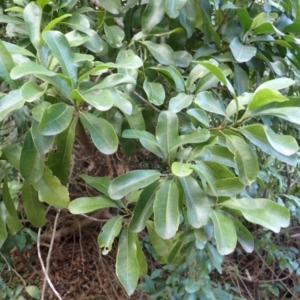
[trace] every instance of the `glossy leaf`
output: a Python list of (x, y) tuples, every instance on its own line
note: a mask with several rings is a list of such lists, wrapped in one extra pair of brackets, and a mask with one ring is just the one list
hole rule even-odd
[[(6, 226), (6, 224), (3, 219), (1, 213), (0, 217), (0, 248), (2, 247), (7, 238), (8, 234)], [(0, 211), (1, 212), (1, 209)]]
[(40, 97), (42, 97), (46, 91), (48, 86), (47, 84), (43, 84), (42, 86), (39, 86), (34, 83), (30, 81), (28, 82), (26, 82), (21, 88), (21, 94), (22, 98), (26, 100), (26, 102), (32, 102), (40, 99)]
[(30, 223), (36, 227), (42, 227), (45, 225), (46, 221), (46, 215), (45, 210), (43, 204), (39, 201), (38, 194), (30, 184), (25, 180), (23, 183), (22, 192), (22, 199), (26, 215)]
[(54, 136), (44, 136), (38, 131), (38, 127), (39, 123), (35, 120), (33, 120), (31, 130), (32, 137), (35, 148), (37, 149), (40, 154), (44, 155), (49, 152), (54, 140)]
[(44, 173), (44, 156), (38, 152), (36, 148), (35, 147), (32, 136), (32, 131), (31, 129), (26, 133), (24, 143), (21, 154), (20, 163), (20, 172), (23, 178), (30, 184), (34, 183), (41, 179)]
[(77, 82), (77, 66), (73, 59), (73, 55), (69, 44), (64, 34), (58, 31), (44, 31), (43, 34), (43, 38), (49, 47), (52, 52), (53, 56), (57, 59), (64, 75), (70, 79), (74, 88)]
[(2, 151), (1, 158), (1, 159), (6, 161), (12, 165), (12, 166), (18, 170), (20, 169), (20, 164), (21, 150), (22, 150), (20, 146), (17, 144), (13, 144), (11, 145), (7, 145), (3, 147), (2, 146), (1, 153)]
[(80, 175), (80, 176), (87, 184), (96, 189), (105, 195), (109, 196), (108, 195), (108, 187), (110, 183), (111, 179), (107, 176), (103, 177), (95, 177), (84, 174)]
[(237, 242), (237, 236), (235, 227), (233, 221), (224, 214), (221, 212), (214, 210), (212, 210), (210, 216), (213, 222), (214, 228), (214, 235), (217, 245), (218, 252), (223, 255), (227, 255), (233, 252), (235, 249)]
[(248, 108), (251, 110), (255, 109), (261, 106), (274, 102), (283, 102), (288, 101), (288, 98), (284, 97), (282, 94), (275, 90), (273, 90), (266, 88), (262, 88), (264, 89), (260, 89), (254, 93), (253, 97), (249, 104)]
[(72, 116), (75, 109), (71, 106), (67, 105), (63, 103), (58, 103), (52, 105), (45, 109), (45, 110), (41, 119), (38, 129), (41, 134), (46, 136), (50, 136), (58, 134), (64, 131), (69, 125), (72, 119)]
[(174, 175), (175, 175), (179, 177), (184, 177), (188, 176), (193, 172), (192, 165), (187, 163), (178, 162), (174, 162), (172, 165), (171, 169)]
[(34, 189), (38, 192), (38, 196), (40, 201), (44, 202), (57, 208), (67, 208), (70, 200), (68, 190), (60, 182), (57, 177), (54, 176), (49, 168), (45, 166), (44, 171), (43, 177), (38, 181), (33, 184)]
[(15, 110), (19, 109), (24, 105), (25, 101), (26, 100), (22, 98), (20, 90), (14, 90), (0, 99), (0, 121), (1, 121), (10, 113)]
[(169, 17), (174, 19), (178, 17), (179, 16), (179, 12), (181, 8), (183, 8), (187, 1), (188, 0), (165, 0), (165, 8), (166, 12)]
[(290, 222), (290, 213), (288, 209), (268, 199), (260, 198), (253, 199), (249, 198), (244, 198), (240, 199), (232, 199), (222, 202), (222, 206), (236, 210), (238, 210), (242, 213), (246, 220), (255, 224), (258, 224), (278, 233), (282, 227), (288, 227)]
[(135, 234), (135, 241), (137, 249), (137, 258), (139, 265), (140, 272), (140, 276), (147, 274), (148, 270), (148, 266), (147, 259), (142, 249), (142, 247), (138, 237), (139, 236)]
[(15, 233), (23, 227), (21, 222), (20, 221), (14, 202), (14, 200), (12, 199), (8, 185), (8, 181), (7, 174), (4, 178), (2, 192), (3, 201), (5, 205), (7, 212), (6, 220), (8, 228), (14, 233)]
[(154, 27), (156, 25), (162, 20), (165, 14), (165, 1), (163, 0), (149, 0), (147, 5), (143, 13), (141, 21), (141, 25), (143, 33), (146, 34), (150, 32)]
[(206, 113), (201, 109), (196, 108), (192, 108), (187, 110), (186, 113), (194, 118), (199, 122), (203, 124), (205, 127), (209, 127), (210, 121)]
[(48, 166), (56, 177), (60, 180), (61, 183), (65, 185), (69, 183), (69, 179), (70, 175), (72, 163), (72, 157), (75, 135), (75, 131), (77, 120), (78, 119), (74, 119), (71, 123), (68, 128), (63, 131), (63, 132), (56, 136), (55, 141), (56, 145), (56, 149), (51, 151), (48, 158), (47, 163)]
[(249, 61), (250, 59), (256, 55), (257, 49), (256, 47), (249, 45), (245, 45), (240, 42), (238, 37), (236, 37), (231, 41), (229, 46), (237, 62), (241, 62), (240, 63)]
[(287, 88), (295, 84), (295, 81), (289, 78), (275, 78), (277, 79), (270, 80), (265, 82), (258, 86), (259, 87), (255, 90), (258, 91), (262, 89), (279, 90)]
[(83, 214), (95, 211), (100, 209), (113, 207), (111, 208), (118, 208), (118, 206), (116, 202), (106, 197), (100, 196), (94, 197), (87, 197), (75, 198), (77, 199), (71, 201), (68, 207), (69, 211), (73, 214)]
[(143, 88), (147, 95), (149, 102), (153, 103), (155, 105), (159, 106), (163, 104), (165, 99), (165, 91), (161, 83), (152, 82), (148, 82), (147, 78), (144, 82), (143, 87)]
[(134, 170), (121, 175), (111, 181), (108, 191), (109, 194), (112, 199), (118, 200), (122, 198), (131, 192), (145, 187), (149, 185), (158, 179), (161, 175), (158, 171), (154, 170)]
[(234, 155), (234, 159), (236, 163), (237, 168), (240, 181), (245, 185), (250, 185), (256, 178), (258, 174), (259, 170), (258, 161), (249, 145), (245, 143), (244, 139), (234, 135), (226, 135), (226, 140), (228, 148)]
[(135, 233), (131, 232), (126, 226), (122, 232), (119, 241), (117, 256), (116, 261), (116, 270), (117, 276), (119, 280), (129, 296), (132, 295), (136, 288), (138, 281), (140, 272), (139, 267), (139, 263), (137, 259), (137, 248), (135, 242)]
[(115, 25), (111, 26), (107, 26), (104, 22), (104, 30), (106, 35), (106, 39), (109, 45), (114, 48), (119, 48), (122, 46), (122, 42), (125, 37), (124, 31), (118, 26)]
[(153, 206), (159, 186), (159, 181), (155, 181), (143, 190), (133, 211), (133, 215), (129, 225), (129, 229), (134, 232), (139, 232), (143, 230), (145, 228), (147, 221), (152, 214), (153, 212)]
[(114, 94), (109, 89), (105, 89), (103, 90), (93, 90), (88, 92), (81, 95), (84, 100), (85, 101), (100, 111), (106, 111), (110, 109), (113, 106), (114, 102)]
[(124, 217), (122, 216), (115, 216), (106, 222), (98, 236), (97, 242), (99, 247), (105, 249), (102, 249), (102, 253), (103, 255), (107, 255), (111, 250), (112, 249), (112, 245), (115, 239), (119, 234), (122, 228), (122, 222)]
[(169, 104), (169, 110), (175, 113), (177, 113), (186, 108), (190, 106), (194, 98), (194, 95), (188, 95), (184, 93), (180, 93), (176, 96), (171, 98)]
[(237, 237), (239, 242), (243, 248), (247, 253), (251, 253), (254, 249), (254, 240), (252, 235), (248, 229), (239, 221), (236, 219), (234, 219), (233, 221), (237, 233)]
[(166, 65), (171, 65), (174, 61), (174, 52), (170, 46), (166, 44), (157, 44), (150, 41), (145, 41), (144, 44), (150, 52), (155, 59), (161, 64)]
[(92, 114), (87, 112), (82, 112), (80, 115), (80, 119), (84, 127), (90, 132), (92, 140), (99, 151), (107, 155), (114, 153), (117, 149), (118, 145), (118, 139), (116, 135), (115, 131), (113, 127), (109, 122), (102, 118), (98, 118)]
[(122, 12), (122, 8), (121, 1), (119, 0), (99, 0), (100, 5), (106, 10), (113, 14), (118, 14)]
[(23, 14), (23, 16), (27, 30), (28, 31), (30, 40), (32, 44), (37, 50), (39, 49), (40, 37), (40, 28), (42, 16), (42, 10), (40, 6), (34, 2), (30, 2), (25, 8)]
[(192, 227), (199, 228), (207, 224), (209, 216), (211, 209), (210, 203), (205, 193), (200, 187), (198, 183), (191, 175), (187, 177), (179, 177), (184, 192), (187, 210), (187, 216), (188, 220)]
[(178, 206), (179, 194), (176, 184), (173, 180), (164, 180), (161, 184), (156, 195), (153, 208), (154, 212), (154, 222), (156, 231), (159, 236), (164, 239), (169, 239), (173, 237), (176, 233), (178, 229), (179, 223), (179, 210)]
[(235, 64), (234, 67), (234, 83), (237, 91), (237, 95), (241, 95), (245, 92), (248, 92), (249, 90), (249, 77), (248, 75), (239, 65)]
[(164, 155), (164, 159), (168, 161), (168, 163), (171, 163), (174, 159), (176, 151), (176, 148), (174, 149), (175, 144), (178, 138), (178, 118), (176, 114), (172, 112), (168, 111), (162, 111), (159, 116), (158, 119), (156, 130), (156, 139), (162, 150)]
[(31, 61), (27, 61), (23, 63), (14, 67), (11, 71), (10, 75), (12, 79), (18, 79), (25, 76), (30, 75), (34, 75), (34, 76), (38, 77), (38, 75), (50, 76), (51, 77), (56, 75), (56, 73), (51, 71), (47, 69), (41, 65), (33, 62)]
[(12, 70), (15, 65), (13, 61), (12, 57), (8, 49), (6, 48), (4, 43), (0, 40), (0, 78), (8, 83), (11, 89), (16, 89), (18, 86), (17, 82), (15, 82), (11, 79), (10, 75), (10, 71)]

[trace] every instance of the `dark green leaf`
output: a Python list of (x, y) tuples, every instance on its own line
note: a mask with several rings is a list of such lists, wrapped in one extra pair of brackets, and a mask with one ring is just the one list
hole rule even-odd
[(34, 119), (32, 123), (31, 133), (32, 135), (33, 142), (36, 148), (40, 154), (45, 155), (50, 149), (52, 145), (54, 140), (54, 136), (45, 136), (41, 134), (38, 130), (38, 127), (39, 123)]
[(235, 219), (233, 219), (234, 225), (237, 233), (237, 237), (239, 242), (243, 248), (247, 253), (251, 253), (254, 249), (254, 240), (252, 235), (246, 227), (239, 221)]

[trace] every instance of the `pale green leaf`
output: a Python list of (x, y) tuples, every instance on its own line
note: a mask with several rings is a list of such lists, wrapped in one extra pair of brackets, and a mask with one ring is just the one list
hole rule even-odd
[(278, 90), (285, 89), (295, 84), (295, 81), (289, 78), (284, 78), (278, 78), (271, 80), (267, 81), (263, 83), (257, 87), (256, 91), (263, 89)]
[(77, 198), (71, 201), (68, 207), (69, 211), (73, 214), (85, 214), (97, 210), (105, 208), (117, 208), (119, 207), (116, 202), (106, 197), (100, 196), (96, 196), (94, 197), (85, 197)]
[(246, 220), (252, 223), (261, 225), (277, 233), (279, 232), (282, 227), (288, 227), (290, 222), (290, 213), (288, 209), (268, 199), (260, 198), (253, 199), (249, 198), (243, 198), (241, 199), (232, 199), (222, 202), (221, 206), (237, 210), (238, 210), (242, 213)]
[(238, 37), (236, 37), (231, 41), (229, 46), (237, 62), (241, 63), (242, 62), (246, 62), (256, 55), (257, 49), (256, 47), (249, 45), (245, 45), (240, 42)]
[(166, 180), (161, 183), (155, 198), (153, 210), (154, 210), (154, 222), (156, 231), (159, 236), (164, 239), (169, 239), (173, 237), (176, 233), (178, 229), (179, 223), (179, 210), (178, 206), (179, 196), (178, 188), (173, 180)]
[(137, 259), (139, 263), (140, 275), (141, 276), (146, 275), (148, 271), (148, 267), (147, 258), (144, 253), (142, 249), (142, 247), (137, 234), (136, 236), (135, 234), (135, 241), (137, 249)]
[(147, 5), (142, 15), (141, 21), (141, 25), (143, 33), (145, 34), (150, 33), (153, 28), (162, 20), (165, 14), (165, 1), (163, 0), (149, 0)]
[(158, 171), (154, 170), (134, 170), (121, 175), (111, 181), (108, 191), (109, 194), (112, 199), (118, 200), (122, 198), (131, 192), (145, 187), (149, 185), (158, 179), (161, 175)]
[(174, 52), (170, 46), (166, 44), (163, 43), (161, 44), (154, 43), (150, 41), (145, 41), (144, 43), (154, 58), (161, 64), (165, 65), (169, 65), (173, 64), (174, 60)]
[(82, 112), (80, 115), (80, 119), (84, 127), (90, 132), (92, 140), (99, 151), (107, 155), (114, 153), (118, 147), (118, 139), (113, 126), (106, 120), (102, 118), (98, 118), (92, 114), (87, 112)]
[(175, 113), (177, 113), (186, 108), (190, 106), (194, 98), (194, 95), (188, 95), (184, 93), (180, 93), (176, 96), (171, 98), (169, 104), (169, 110)]
[(38, 128), (39, 132), (43, 135), (49, 136), (58, 134), (64, 131), (69, 125), (72, 119), (72, 117), (74, 110), (75, 110), (73, 106), (67, 105), (63, 103), (58, 103), (52, 105), (45, 109), (39, 125)]
[(113, 106), (114, 102), (114, 95), (111, 90), (107, 89), (102, 90), (98, 89), (100, 90), (93, 90), (86, 93), (81, 94), (82, 98), (88, 103), (100, 111), (106, 111), (110, 109)]
[(1, 121), (10, 113), (15, 110), (19, 109), (24, 106), (25, 101), (26, 100), (22, 98), (20, 90), (14, 90), (0, 99), (0, 121)]
[(18, 79), (27, 75), (33, 75), (37, 77), (39, 76), (37, 75), (42, 75), (51, 77), (56, 75), (56, 73), (51, 71), (47, 69), (43, 66), (34, 62), (30, 61), (27, 61), (23, 63), (14, 67), (11, 71), (10, 75), (12, 79)]
[(178, 162), (173, 162), (172, 167), (171, 165), (171, 169), (173, 173), (173, 174), (179, 177), (185, 177), (190, 175), (193, 171), (192, 165), (188, 163)]
[(178, 17), (179, 16), (179, 12), (181, 8), (183, 8), (187, 1), (188, 0), (165, 0), (165, 7), (166, 13), (169, 17), (174, 19)]
[(43, 177), (38, 181), (33, 184), (34, 189), (38, 192), (38, 196), (40, 201), (44, 202), (57, 208), (67, 208), (69, 204), (70, 200), (69, 193), (66, 187), (61, 184), (57, 177), (54, 176), (49, 168), (45, 166), (44, 171)]
[[(29, 296), (35, 299), (40, 299), (42, 295), (42, 293), (39, 288), (40, 287), (32, 285), (28, 285), (25, 287), (27, 294), (28, 292)], [(40, 0), (39, 2), (41, 2)]]
[(129, 296), (132, 295), (136, 288), (138, 281), (140, 272), (139, 267), (139, 263), (137, 259), (137, 249), (135, 241), (135, 233), (131, 232), (126, 226), (122, 232), (119, 241), (117, 256), (116, 261), (116, 273), (119, 280)]
[(254, 249), (254, 240), (252, 235), (248, 229), (239, 221), (237, 219), (233, 219), (233, 222), (237, 233), (237, 237), (239, 242), (243, 248), (247, 253), (251, 253)]
[(54, 140), (54, 136), (45, 136), (41, 134), (38, 130), (38, 127), (39, 123), (34, 119), (32, 122), (32, 126), (31, 131), (33, 142), (36, 148), (40, 154), (45, 155), (50, 149), (52, 145)]
[(122, 8), (121, 1), (119, 0), (99, 0), (100, 5), (106, 10), (113, 14), (118, 14), (122, 12)]
[(44, 84), (39, 86), (36, 84), (30, 81), (27, 81), (21, 88), (21, 94), (22, 98), (26, 100), (26, 102), (32, 102), (38, 100), (43, 96), (47, 89), (48, 85), (49, 84)]
[(218, 252), (222, 255), (226, 255), (232, 253), (235, 249), (237, 242), (237, 236), (235, 227), (233, 221), (224, 214), (221, 212), (214, 210), (212, 210), (210, 216), (213, 222), (214, 228), (214, 235), (217, 245)]
[(149, 102), (153, 103), (155, 105), (159, 106), (163, 104), (165, 99), (165, 91), (163, 85), (160, 83), (152, 82), (148, 82), (148, 79), (146, 78), (143, 85), (143, 88), (147, 95)]
[(106, 222), (97, 238), (97, 242), (99, 247), (102, 248), (102, 253), (103, 255), (107, 255), (111, 250), (112, 249), (112, 245), (115, 239), (119, 234), (122, 228), (122, 223), (124, 216), (115, 216)]
[(122, 42), (125, 37), (125, 33), (124, 32), (120, 27), (115, 25), (111, 26), (109, 26), (104, 23), (104, 29), (106, 37), (106, 40), (111, 47), (114, 48), (119, 48), (121, 47), (123, 43)]
[(103, 177), (95, 177), (84, 174), (81, 174), (80, 176), (87, 184), (96, 189), (105, 195), (109, 196), (108, 195), (108, 187), (110, 183), (111, 179), (107, 176)]

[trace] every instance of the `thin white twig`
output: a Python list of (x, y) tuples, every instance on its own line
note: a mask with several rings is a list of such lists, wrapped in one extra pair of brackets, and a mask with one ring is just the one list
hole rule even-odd
[(41, 254), (40, 246), (41, 232), (41, 228), (39, 228), (38, 232), (37, 245), (38, 255), (41, 265), (46, 281), (44, 282), (43, 289), (41, 297), (41, 300), (44, 300), (45, 297), (46, 283), (48, 283), (50, 287), (55, 294), (59, 300), (63, 300), (62, 298), (54, 286), (48, 274), (49, 270), (50, 260), (54, 242), (58, 218), (59, 214), (60, 214), (60, 210), (58, 210), (55, 220), (53, 229), (53, 233), (51, 239), (50, 247), (48, 253), (46, 263), (46, 267), (45, 267)]

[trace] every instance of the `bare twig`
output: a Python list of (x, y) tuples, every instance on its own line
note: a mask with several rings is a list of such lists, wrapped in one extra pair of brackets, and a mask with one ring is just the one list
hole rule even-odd
[(155, 110), (155, 111), (160, 113), (162, 111), (160, 110), (151, 103), (148, 101), (143, 97), (135, 91), (133, 93), (140, 99), (145, 103)]

